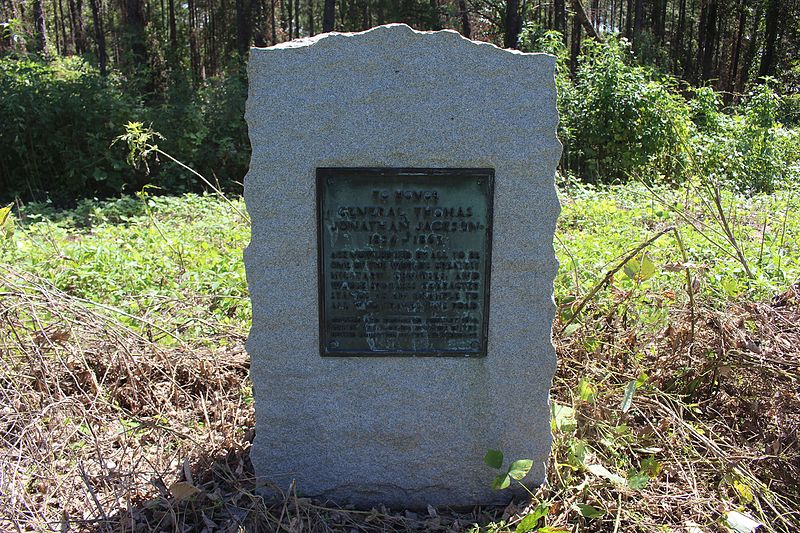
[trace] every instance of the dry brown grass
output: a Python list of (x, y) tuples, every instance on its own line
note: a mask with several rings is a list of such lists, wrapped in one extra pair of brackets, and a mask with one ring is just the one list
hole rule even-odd
[[(586, 528), (592, 531), (657, 531), (689, 531), (696, 526), (701, 531), (727, 531), (721, 525), (726, 511), (746, 510), (775, 531), (799, 531), (800, 523), (800, 443), (797, 436), (800, 429), (800, 301), (796, 287), (768, 303), (733, 304), (722, 312), (703, 307), (695, 309), (695, 333), (692, 337), (691, 314), (686, 308), (673, 312), (667, 328), (651, 333), (627, 326), (624, 312), (599, 315), (575, 335), (556, 339), (560, 361), (553, 392), (555, 400), (576, 406), (577, 427), (571, 435), (559, 434), (551, 463), (551, 489), (544, 494), (557, 500), (593, 501), (608, 514)], [(568, 463), (569, 445), (579, 438), (592, 446), (585, 463), (637, 467), (650, 458), (659, 464), (658, 472), (643, 489), (633, 491), (580, 469), (576, 472), (556, 465)], [(630, 410), (623, 414), (619, 406), (625, 384), (645, 374), (648, 379), (636, 393)], [(576, 385), (583, 378), (597, 384), (597, 397), (586, 402), (576, 397)], [(574, 514), (553, 521), (562, 524), (574, 524)], [(594, 352), (585, 350), (587, 337), (593, 337)], [(564, 479), (556, 474), (566, 470)]]
[[(718, 531), (724, 512), (744, 508), (776, 531), (800, 531), (800, 444), (797, 437), (800, 418), (800, 298), (794, 289), (770, 302), (731, 305), (725, 312), (695, 308), (696, 330), (692, 338), (688, 309), (676, 310), (668, 329), (650, 333), (630, 326), (623, 310), (608, 314), (588, 305), (584, 328), (556, 339), (560, 365), (553, 389), (554, 402), (575, 408), (575, 425), (558, 429), (546, 487), (539, 488), (536, 501), (494, 509), (457, 513), (442, 509), (423, 512), (342, 509), (287, 493), (280, 502), (267, 504), (258, 496), (247, 454), (253, 426), (243, 333), (221, 329), (206, 338), (183, 339), (178, 332), (160, 330), (158, 315), (139, 320), (59, 291), (44, 281), (12, 269), (0, 269), (0, 411), (0, 529), (8, 531), (462, 531), (477, 523), (496, 530), (512, 528), (537, 502), (550, 501), (547, 525), (577, 531)], [(639, 469), (649, 459), (653, 475), (646, 487), (635, 490), (586, 467), (598, 464), (625, 478), (627, 468)], [(625, 384), (648, 373), (626, 414), (619, 409)], [(596, 519), (585, 518), (575, 509), (577, 504), (591, 504), (603, 513)], [(575, 449), (582, 441), (588, 446), (581, 462), (575, 463)], [(582, 379), (593, 393), (586, 400), (577, 391)]]

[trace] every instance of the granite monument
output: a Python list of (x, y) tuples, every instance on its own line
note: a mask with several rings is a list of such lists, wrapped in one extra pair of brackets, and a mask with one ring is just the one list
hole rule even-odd
[(523, 482), (532, 486), (542, 483), (551, 443), (548, 399), (556, 361), (551, 336), (554, 278), (557, 268), (552, 241), (559, 209), (553, 178), (561, 150), (556, 134), (557, 119), (553, 56), (505, 50), (465, 39), (453, 31), (419, 32), (397, 23), (354, 34), (325, 34), (250, 52), (247, 118), (253, 152), (244, 195), (252, 221), (252, 239), (244, 255), (253, 309), (253, 323), (248, 340), (257, 422), (251, 456), (257, 475), (286, 488), (293, 479), (301, 494), (367, 507), (378, 504), (403, 507), (450, 506), (503, 503), (514, 493), (490, 488), (496, 472), (482, 462), (487, 449), (501, 449), (509, 459), (534, 459), (534, 466)]

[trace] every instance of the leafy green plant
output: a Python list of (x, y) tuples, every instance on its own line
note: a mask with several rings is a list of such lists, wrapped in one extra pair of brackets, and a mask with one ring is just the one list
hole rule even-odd
[(723, 188), (732, 188), (747, 194), (770, 192), (791, 182), (796, 182), (800, 177), (796, 164), (796, 157), (800, 148), (800, 141), (796, 133), (785, 130), (780, 126), (778, 119), (782, 98), (773, 90), (773, 83), (768, 78), (765, 83), (755, 86), (745, 98), (743, 104), (731, 114), (719, 113), (719, 97), (711, 88), (695, 89), (695, 98), (690, 102), (697, 131), (685, 141), (691, 164), (690, 173), (697, 176), (699, 181)]
[(248, 215), (239, 209), (237, 205), (233, 202), (222, 192), (218, 186), (210, 182), (206, 177), (160, 148), (155, 142), (164, 137), (150, 127), (146, 127), (140, 122), (128, 122), (125, 126), (125, 133), (115, 138), (112, 144), (120, 142), (126, 144), (128, 148), (127, 162), (135, 166), (143, 165), (149, 172), (148, 159), (153, 155), (161, 155), (197, 177), (217, 195), (222, 199), (243, 219), (249, 221)]
[(142, 177), (134, 174), (128, 169), (121, 151), (108, 148), (117, 124), (141, 113), (140, 102), (125, 91), (121, 80), (113, 76), (105, 77), (78, 57), (43, 62), (27, 59), (0, 58), (0, 116), (4, 117), (0, 135), (0, 195), (10, 199), (16, 196), (67, 203), (83, 197), (112, 195), (137, 186)]
[(660, 174), (675, 180), (680, 178), (678, 161), (681, 156), (677, 133), (687, 129), (688, 107), (676, 90), (676, 82), (671, 78), (657, 75), (651, 70), (634, 64), (630, 47), (626, 41), (610, 39), (602, 42), (588, 41), (580, 57), (574, 83), (573, 99), (562, 112), (570, 126), (572, 135), (570, 146), (571, 159), (570, 167), (586, 179), (597, 182), (626, 181), (632, 173), (645, 171), (654, 178)]
[[(507, 469), (496, 476), (492, 483), (492, 488), (499, 490), (505, 489), (509, 487), (512, 479), (517, 481), (524, 487), (521, 481), (529, 472), (533, 464), (533, 460), (521, 459), (510, 463)], [(484, 463), (497, 470), (502, 470), (504, 458), (502, 451), (489, 449), (484, 457)]]
[(0, 209), (0, 238), (6, 241), (10, 240), (14, 232), (14, 223), (11, 210), (14, 204), (10, 204)]
[[(249, 161), (250, 151), (246, 125), (243, 118), (246, 95), (246, 81), (241, 73), (207, 80), (195, 90), (187, 80), (175, 80), (159, 94), (142, 97), (116, 72), (106, 76), (79, 57), (41, 59), (29, 58), (0, 58), (0, 116), (4, 117), (0, 135), (0, 198), (50, 201), (59, 206), (71, 205), (84, 198), (117, 196), (124, 193), (134, 193), (146, 184), (153, 184), (168, 192), (198, 191), (204, 188), (185, 168), (168, 159), (134, 169), (126, 164), (126, 154), (120, 146), (109, 146), (118, 133), (118, 125), (128, 121), (149, 124), (163, 135), (158, 141), (164, 151), (181, 155), (181, 160), (220, 184), (218, 188), (239, 189)], [(13, 31), (13, 27), (6, 25), (5, 32)]]

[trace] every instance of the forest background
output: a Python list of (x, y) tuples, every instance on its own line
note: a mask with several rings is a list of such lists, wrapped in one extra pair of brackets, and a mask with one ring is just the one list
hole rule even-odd
[(636, 175), (651, 181), (678, 182), (686, 178), (687, 158), (693, 158), (703, 172), (743, 190), (768, 190), (796, 175), (797, 138), (786, 130), (800, 121), (800, 0), (573, 0), (534, 1), (455, 0), (199, 0), (0, 0), (0, 200), (51, 202), (57, 206), (74, 205), (79, 199), (133, 193), (149, 183), (167, 192), (199, 191), (206, 184), (167, 158), (130, 168), (127, 146), (112, 143), (128, 121), (138, 121), (160, 133), (159, 147), (230, 191), (240, 192), (250, 153), (243, 113), (247, 89), (245, 65), (249, 46), (265, 46), (326, 31), (357, 31), (388, 22), (404, 22), (419, 30), (455, 29), (468, 37), (526, 51), (545, 51), (559, 56), (559, 135), (565, 145), (561, 172), (591, 183), (625, 181)]
[[(800, 531), (800, 249), (800, 0), (185, 0), (0, 0), (0, 486), (0, 530), (65, 531), (442, 531), (565, 533), (569, 531), (752, 531)], [(387, 22), (404, 22), (419, 30), (449, 29), (501, 46), (556, 54), (560, 138), (565, 147), (557, 178), (562, 210), (553, 245), (561, 266), (553, 287), (557, 311), (552, 330), (559, 362), (551, 393), (553, 444), (546, 483), (529, 499), (503, 509), (347, 510), (306, 499), (298, 486), (274, 504), (261, 499), (248, 457), (254, 424), (254, 404), (244, 344), (252, 317), (241, 253), (250, 238), (250, 222), (240, 194), (250, 155), (244, 112), (247, 50), (325, 31), (360, 31)], [(498, 473), (486, 465), (487, 485)]]

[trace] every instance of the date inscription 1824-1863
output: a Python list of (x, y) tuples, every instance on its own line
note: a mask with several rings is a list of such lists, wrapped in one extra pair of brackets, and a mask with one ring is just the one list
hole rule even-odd
[(322, 356), (438, 356), (485, 357), (487, 349), (494, 171), (489, 169), (338, 168), (317, 168), (318, 253), (320, 304), (320, 347)]

